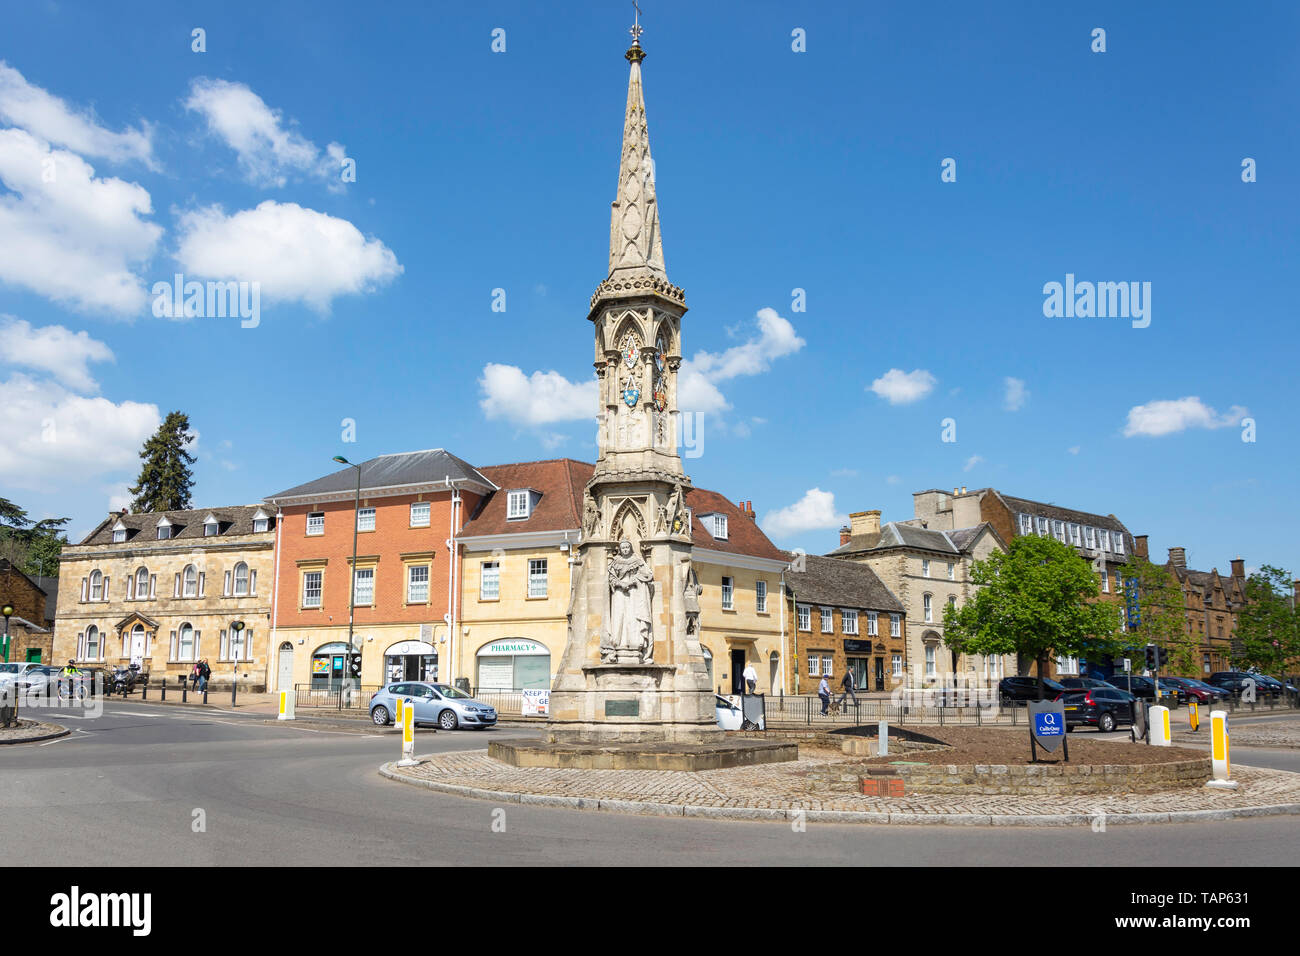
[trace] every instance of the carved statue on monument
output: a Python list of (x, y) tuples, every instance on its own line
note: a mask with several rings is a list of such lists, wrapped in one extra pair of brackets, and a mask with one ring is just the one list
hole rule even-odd
[(585, 536), (590, 539), (598, 533), (600, 518), (600, 510), (590, 493), (586, 492), (585, 498), (583, 527)]
[(683, 603), (686, 619), (686, 633), (691, 634), (697, 633), (700, 610), (699, 599), (702, 589), (692, 564), (687, 558), (685, 579), (683, 585)]
[(610, 560), (607, 574), (610, 591), (609, 628), (601, 647), (602, 660), (606, 662), (635, 660), (641, 663), (651, 663), (653, 656), (651, 597), (653, 571), (639, 555), (634, 554), (631, 542), (624, 538), (619, 545), (619, 555)]

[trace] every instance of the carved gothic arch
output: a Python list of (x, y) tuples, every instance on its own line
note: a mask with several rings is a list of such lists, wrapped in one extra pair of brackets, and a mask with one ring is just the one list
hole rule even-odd
[(636, 499), (628, 498), (622, 501), (615, 511), (610, 527), (610, 539), (616, 543), (624, 538), (632, 542), (634, 550), (639, 550), (640, 544), (649, 536), (648, 527), (642, 506)]

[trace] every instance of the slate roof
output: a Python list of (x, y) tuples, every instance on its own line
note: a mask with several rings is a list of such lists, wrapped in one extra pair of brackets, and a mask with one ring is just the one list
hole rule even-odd
[(984, 529), (991, 527), (985, 523), (969, 528), (946, 531), (925, 528), (908, 522), (890, 522), (882, 525), (879, 535), (861, 535), (829, 552), (828, 556), (840, 556), (868, 551), (881, 551), (903, 548), (928, 551), (955, 556), (966, 552)]
[[(501, 490), (487, 496), (460, 532), (460, 537), (580, 529), (584, 488), (594, 472), (594, 464), (570, 459), (555, 459), (483, 467), (480, 472)], [(692, 540), (696, 547), (788, 562), (788, 555), (776, 547), (759, 528), (756, 522), (742, 512), (736, 504), (717, 492), (699, 488), (688, 488), (685, 504), (692, 511)], [(507, 490), (531, 489), (539, 494), (528, 519), (507, 520)], [(699, 514), (720, 513), (728, 516), (728, 537), (724, 540), (715, 540), (699, 521)]]
[[(440, 483), (446, 478), (475, 482), (489, 489), (495, 487), (483, 474), (467, 462), (442, 448), (421, 451), (382, 455), (360, 463), (362, 494), (394, 487)], [(267, 502), (281, 504), (287, 499), (355, 493), (357, 476), (353, 466), (343, 466), (340, 470), (266, 497)]]
[(260, 510), (269, 517), (268, 529), (273, 530), (275, 522), (274, 510), (265, 505), (242, 505), (225, 507), (129, 514), (112, 513), (81, 541), (81, 545), (112, 545), (112, 529), (120, 520), (127, 530), (127, 543), (139, 540), (157, 541), (156, 528), (160, 519), (165, 515), (172, 525), (171, 539), (193, 539), (205, 537), (203, 521), (210, 513), (218, 519), (220, 533), (211, 540), (232, 536), (253, 534), (253, 515)]
[(57, 618), (58, 576), (37, 576), (32, 579), (44, 593), (46, 597), (45, 610), (45, 615), (48, 620), (53, 620)]
[(802, 603), (901, 613), (905, 610), (903, 604), (880, 580), (869, 566), (856, 562), (807, 554), (804, 558), (805, 571), (798, 572), (791, 570), (786, 572), (787, 587), (792, 590), (796, 601)]
[(1054, 505), (1006, 495), (993, 489), (982, 489), (998, 496), (1012, 513), (1013, 529), (1016, 535), (1020, 534), (1016, 514), (1021, 513), (1092, 527), (1122, 534), (1125, 538), (1126, 552), (1133, 553), (1133, 539), (1124, 524), (1113, 515), (1103, 515), (1065, 508)]

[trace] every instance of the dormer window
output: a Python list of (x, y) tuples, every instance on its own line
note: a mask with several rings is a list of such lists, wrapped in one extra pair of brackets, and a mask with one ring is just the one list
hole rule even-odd
[(157, 527), (157, 536), (158, 540), (165, 540), (173, 537), (172, 524), (165, 516), (159, 520)]
[(112, 539), (113, 543), (124, 543), (127, 539), (127, 529), (123, 523), (119, 520), (113, 527), (112, 532)]
[(1036, 519), (1038, 535), (1044, 537), (1048, 536), (1048, 518), (1040, 516)]
[(526, 519), (530, 516), (531, 508), (531, 492), (527, 489), (513, 490), (508, 492), (508, 520)]
[(1032, 519), (1030, 515), (1022, 513), (1018, 515), (1019, 521), (1019, 533), (1023, 535), (1027, 535), (1032, 533)]
[(220, 532), (220, 526), (216, 517), (212, 515), (208, 515), (204, 521), (204, 536), (217, 536)]
[(700, 521), (708, 532), (717, 540), (728, 540), (728, 520), (726, 514), (716, 513), (700, 515)]
[(269, 520), (270, 516), (263, 510), (259, 508), (254, 514), (252, 520), (252, 528), (254, 533), (265, 532), (269, 530)]

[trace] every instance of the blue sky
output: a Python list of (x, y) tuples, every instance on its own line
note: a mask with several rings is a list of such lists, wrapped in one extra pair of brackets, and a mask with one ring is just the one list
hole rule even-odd
[[(1118, 516), (1158, 552), (1179, 544), (1194, 567), (1225, 569), (1235, 555), (1300, 571), (1295, 495), (1297, 184), (1300, 9), (1284, 2), (1228, 11), (1216, 4), (821, 4), (644, 3), (645, 92), (669, 277), (688, 292), (684, 336), (705, 443), (686, 468), (697, 484), (750, 500), (778, 544), (825, 552), (847, 512), (880, 507), (886, 520), (911, 517), (911, 491), (967, 484)], [(561, 456), (594, 458), (587, 298), (605, 274), (626, 84), (631, 4), (203, 3), (31, 3), (9, 9), (0, 49), (0, 323), (0, 491), (37, 515), (71, 515), (74, 537), (88, 531), (137, 475), (139, 446), (169, 409), (185, 410), (199, 434), (196, 505), (247, 503), (330, 470), (330, 459), (442, 446), (478, 464)], [(260, 281), (261, 320), (155, 317), (151, 288), (174, 275)], [(1151, 325), (1135, 329), (1128, 318), (1046, 318), (1043, 286), (1076, 280), (1151, 283)], [(356, 182), (341, 182), (339, 158), (355, 160)], [(956, 182), (940, 181), (944, 159), (956, 160)], [(205, 30), (206, 53), (191, 50), (193, 28)], [(1244, 158), (1255, 160), (1257, 182), (1242, 182)], [(492, 312), (493, 289), (506, 290), (506, 311)], [(356, 443), (343, 443), (343, 419), (355, 420)]]

